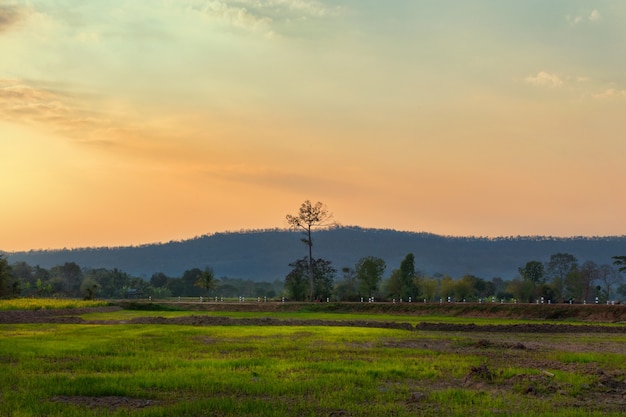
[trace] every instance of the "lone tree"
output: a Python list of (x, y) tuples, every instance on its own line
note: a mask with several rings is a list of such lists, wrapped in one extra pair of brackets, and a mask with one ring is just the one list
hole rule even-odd
[(310, 200), (306, 200), (301, 206), (297, 215), (286, 214), (286, 221), (292, 229), (302, 231), (306, 237), (301, 239), (308, 247), (308, 273), (310, 284), (310, 300), (314, 300), (314, 282), (313, 265), (312, 248), (313, 244), (311, 235), (313, 229), (318, 228), (332, 226), (332, 215), (323, 203), (319, 202), (313, 205)]

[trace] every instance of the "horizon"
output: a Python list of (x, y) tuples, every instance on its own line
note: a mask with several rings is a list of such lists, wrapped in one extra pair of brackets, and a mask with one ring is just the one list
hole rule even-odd
[(400, 0), (391, 3), (356, 0), (191, 0), (148, 3), (119, 0), (68, 4), (43, 0), (10, 0), (0, 3), (0, 143), (1, 249), (115, 247), (187, 239), (200, 231), (274, 228), (308, 199), (325, 203), (340, 222), (382, 229), (427, 230), (442, 236), (626, 236), (624, 180), (626, 176), (626, 117), (626, 54), (621, 53), (626, 35), (626, 1), (557, 0), (549, 2), (503, 2), (488, 0), (439, 2)]
[[(495, 241), (512, 239), (531, 240), (572, 240), (587, 239), (591, 240), (600, 239), (615, 239), (626, 238), (626, 234), (622, 235), (601, 235), (589, 236), (579, 235), (565, 236), (543, 235), (507, 235), (497, 236), (463, 235), (448, 235), (440, 234), (424, 231), (413, 231), (390, 228), (380, 228), (364, 227), (356, 225), (335, 225), (316, 229), (313, 233), (324, 231), (330, 231), (338, 229), (357, 229), (365, 231), (380, 231), (424, 235), (447, 239), (469, 239)], [(53, 252), (110, 249), (117, 249), (134, 248), (164, 245), (172, 243), (183, 243), (199, 239), (208, 238), (218, 235), (239, 234), (246, 234), (278, 232), (302, 233), (301, 231), (288, 228), (275, 227), (271, 228), (228, 230), (207, 233), (179, 239), (175, 239), (124, 245), (85, 246), (77, 247), (47, 248), (31, 248), (23, 250), (7, 251), (0, 247), (0, 253), (4, 253), (9, 255), (14, 254), (33, 252)]]

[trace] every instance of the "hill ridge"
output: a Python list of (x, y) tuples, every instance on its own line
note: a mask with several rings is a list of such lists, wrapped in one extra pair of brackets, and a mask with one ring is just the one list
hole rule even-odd
[[(626, 254), (626, 236), (583, 236), (565, 237), (543, 236), (501, 236), (497, 237), (447, 236), (424, 232), (399, 231), (392, 229), (364, 228), (356, 226), (339, 226), (314, 232), (313, 256), (330, 260), (337, 269), (353, 265), (362, 257), (371, 255), (383, 258), (387, 264), (387, 274), (397, 267), (407, 253), (414, 253), (417, 268), (428, 274), (440, 273), (458, 277), (469, 273), (487, 279), (498, 276), (508, 280), (517, 274), (517, 268), (532, 260), (547, 261), (552, 254), (562, 252), (570, 253), (577, 257), (580, 263), (589, 260), (602, 264), (610, 264), (613, 256)], [(206, 234), (183, 240), (127, 246), (37, 250), (13, 252), (5, 252), (11, 263), (21, 261), (47, 268), (67, 262), (75, 262), (85, 268), (116, 268), (137, 276), (148, 278), (155, 272), (163, 272), (171, 276), (180, 276), (184, 270), (199, 267), (211, 266), (218, 275), (262, 281), (282, 280), (289, 271), (289, 263), (306, 256), (306, 246), (300, 243), (301, 233), (287, 229), (275, 228)]]

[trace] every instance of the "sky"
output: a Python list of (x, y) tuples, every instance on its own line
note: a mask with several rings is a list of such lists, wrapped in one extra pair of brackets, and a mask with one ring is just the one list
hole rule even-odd
[(609, 236), (626, 234), (626, 3), (622, 0), (344, 0), (0, 0), (0, 251), (134, 245), (184, 239), (217, 232), (286, 227), (285, 214), (296, 214), (303, 200), (324, 202), (339, 224), (461, 236)]

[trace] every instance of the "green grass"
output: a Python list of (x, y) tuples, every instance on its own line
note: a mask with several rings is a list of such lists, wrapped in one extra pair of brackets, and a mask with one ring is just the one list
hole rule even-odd
[(0, 311), (13, 310), (44, 310), (63, 309), (86, 308), (100, 307), (110, 305), (109, 302), (100, 300), (96, 301), (89, 300), (67, 299), (37, 298), (17, 298), (11, 299), (0, 300)]
[[(238, 326), (212, 327), (117, 324), (113, 325), (31, 324), (0, 326), (0, 416), (173, 416), (237, 416), (241, 415), (286, 416), (351, 415), (375, 416), (444, 415), (461, 416), (540, 415), (567, 416), (620, 415), (624, 398), (607, 393), (604, 384), (620, 386), (626, 373), (624, 359), (626, 336), (619, 334), (529, 334), (452, 333), (345, 327), (280, 327)], [(425, 322), (490, 324), (546, 323), (550, 321), (400, 314), (365, 311), (359, 313), (304, 310), (287, 312), (227, 312), (181, 311), (174, 305), (143, 304), (138, 309), (84, 314), (83, 319), (127, 321), (137, 317), (202, 315), (241, 318), (390, 321), (414, 324)], [(140, 407), (97, 406), (94, 399), (118, 398), (148, 406)], [(523, 343), (532, 348), (516, 349), (512, 347)]]
[[(597, 383), (598, 375), (571, 367), (601, 367), (606, 370), (623, 369), (616, 354), (570, 354), (556, 350), (548, 353), (551, 377), (546, 377), (541, 370), (527, 365), (539, 359), (545, 367), (547, 353), (540, 349), (515, 351), (500, 348), (496, 342), (487, 349), (475, 348), (477, 338), (486, 336), (345, 327), (267, 327), (245, 326), (210, 327), (144, 325), (29, 324), (25, 325), (0, 325), (0, 416), (173, 416), (236, 416), (241, 415), (290, 416), (348, 415), (371, 416), (454, 415), (462, 416), (531, 415), (576, 416), (593, 415), (594, 409), (578, 402)], [(66, 397), (78, 398), (121, 397), (151, 402), (150, 406), (136, 409), (95, 407), (56, 401)], [(471, 368), (488, 365), (493, 378), (471, 375)], [(558, 335), (563, 340), (575, 341), (576, 335)], [(126, 317), (126, 310), (105, 317)], [(179, 312), (158, 312), (162, 316), (183, 314)], [(608, 408), (602, 415), (620, 415)], [(601, 343), (613, 343), (610, 339), (603, 338)]]

